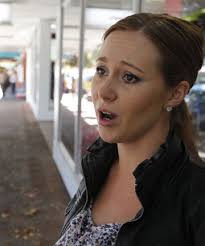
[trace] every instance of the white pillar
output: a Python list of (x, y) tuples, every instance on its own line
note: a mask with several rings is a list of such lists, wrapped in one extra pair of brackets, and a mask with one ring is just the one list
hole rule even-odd
[(132, 3), (132, 9), (134, 13), (138, 13), (142, 12), (142, 9), (143, 5), (142, 7), (143, 1), (141, 0), (133, 0)]
[(28, 103), (29, 103), (33, 102), (31, 101), (32, 95), (32, 52), (31, 48), (27, 48), (26, 51), (26, 99)]
[(35, 112), (37, 120), (53, 120), (53, 109), (50, 109), (50, 90), (51, 68), (51, 60), (50, 56), (51, 44), (50, 23), (49, 20), (40, 20), (39, 27), (39, 38), (38, 43), (39, 41), (39, 46), (36, 46), (39, 48), (38, 53), (38, 74), (37, 79), (36, 104), (36, 108)]

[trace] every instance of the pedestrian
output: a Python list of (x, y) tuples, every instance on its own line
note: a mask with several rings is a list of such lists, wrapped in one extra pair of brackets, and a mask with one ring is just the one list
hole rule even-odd
[(65, 221), (60, 238), (54, 246), (77, 245), (150, 246), (205, 246), (205, 165), (198, 155), (190, 115), (184, 99), (193, 85), (203, 62), (203, 37), (202, 32), (197, 26), (181, 19), (164, 14), (139, 13), (125, 18), (112, 25), (105, 33), (102, 46), (97, 61), (96, 70), (92, 84), (92, 97), (97, 117), (100, 137), (88, 149), (88, 154), (83, 157), (82, 164), (83, 178), (76, 194), (67, 207), (65, 215)]
[(4, 94), (3, 91), (4, 77), (4, 75), (2, 70), (0, 70), (0, 83), (1, 93), (1, 97), (2, 99), (4, 95), (2, 94)]
[(9, 79), (10, 80), (11, 90), (13, 95), (15, 95), (16, 91), (16, 86), (17, 78), (17, 74), (15, 70), (12, 70), (12, 72)]
[(3, 98), (5, 96), (7, 88), (10, 86), (9, 76), (6, 70), (4, 70), (0, 72), (0, 82), (3, 94)]

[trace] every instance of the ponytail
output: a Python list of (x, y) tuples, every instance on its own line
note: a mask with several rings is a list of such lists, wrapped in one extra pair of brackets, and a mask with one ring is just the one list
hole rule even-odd
[(189, 110), (185, 101), (183, 101), (179, 106), (173, 109), (171, 117), (171, 125), (175, 130), (177, 135), (180, 137), (189, 153), (191, 158), (195, 161), (197, 162), (201, 162), (202, 161), (200, 157), (199, 156), (196, 144), (196, 142), (198, 138), (197, 132), (192, 123), (192, 116)]

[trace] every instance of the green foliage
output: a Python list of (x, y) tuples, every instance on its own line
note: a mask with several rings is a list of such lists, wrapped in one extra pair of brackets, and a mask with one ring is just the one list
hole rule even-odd
[(97, 48), (91, 51), (86, 51), (84, 54), (84, 66), (87, 68), (91, 68), (95, 66), (96, 60), (98, 56), (101, 45), (99, 45), (96, 47)]

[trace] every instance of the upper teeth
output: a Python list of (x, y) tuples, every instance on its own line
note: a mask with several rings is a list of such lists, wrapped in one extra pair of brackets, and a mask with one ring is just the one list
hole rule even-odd
[(102, 111), (103, 117), (108, 120), (111, 120), (112, 118), (112, 114), (111, 113)]
[(111, 113), (107, 112), (101, 112), (104, 114), (111, 115)]

